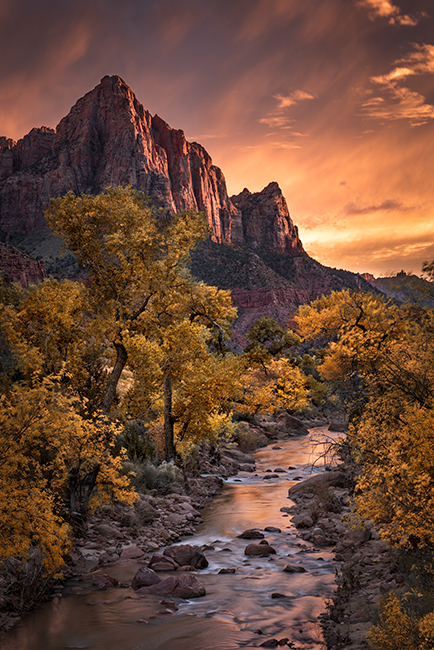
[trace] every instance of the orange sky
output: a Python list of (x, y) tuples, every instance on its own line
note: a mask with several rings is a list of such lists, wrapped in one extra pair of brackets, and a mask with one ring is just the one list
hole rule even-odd
[(434, 139), (434, 5), (430, 0), (172, 0), (0, 0), (0, 135), (19, 139), (34, 126), (55, 126), (80, 96), (93, 88), (104, 75), (118, 74), (128, 83), (146, 109), (163, 117), (172, 127), (184, 129), (187, 139), (200, 142), (224, 171), (230, 195), (246, 187), (257, 192), (274, 179), (280, 184), (306, 250), (317, 260), (330, 266), (378, 275), (401, 270), (420, 272), (422, 261), (434, 259), (434, 183), (432, 179)]

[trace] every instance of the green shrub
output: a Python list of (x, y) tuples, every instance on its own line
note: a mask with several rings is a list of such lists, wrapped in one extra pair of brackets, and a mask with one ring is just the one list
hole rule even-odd
[(140, 420), (128, 422), (121, 437), (121, 444), (127, 451), (129, 458), (132, 460), (141, 462), (146, 461), (154, 461), (157, 457), (157, 452), (155, 443), (152, 437), (144, 425)]
[(137, 461), (127, 461), (123, 463), (123, 470), (125, 474), (134, 474), (132, 481), (133, 484), (139, 492), (146, 492), (150, 490), (156, 490), (159, 494), (163, 495), (179, 491), (182, 480), (182, 471), (172, 462), (168, 462), (164, 461), (158, 465), (156, 465), (148, 461), (141, 463)]

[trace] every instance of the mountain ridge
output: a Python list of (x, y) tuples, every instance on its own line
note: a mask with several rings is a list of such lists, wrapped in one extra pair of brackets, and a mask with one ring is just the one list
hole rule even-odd
[(193, 254), (191, 270), (200, 279), (232, 290), (234, 302), (241, 314), (237, 326), (245, 330), (252, 317), (271, 310), (282, 324), (302, 304), (331, 291), (346, 288), (371, 289), (371, 285), (357, 274), (329, 269), (309, 257), (305, 251), (279, 185), (273, 180), (260, 193), (246, 190), (229, 198), (223, 172), (213, 164), (210, 155), (200, 144), (187, 141), (182, 130), (171, 128), (159, 115), (151, 116), (124, 81), (116, 76), (105, 76), (97, 86), (79, 99), (55, 129), (48, 127), (35, 128), (16, 143), (7, 137), (0, 137), (0, 240), (14, 244), (45, 261), (48, 272), (59, 276), (72, 275), (76, 272), (73, 261), (61, 262), (58, 253), (59, 243), (46, 229), (43, 212), (51, 197), (60, 196), (71, 190), (77, 193), (97, 193), (112, 185), (130, 185), (150, 196), (153, 202), (169, 211), (200, 210), (207, 214), (212, 236)]

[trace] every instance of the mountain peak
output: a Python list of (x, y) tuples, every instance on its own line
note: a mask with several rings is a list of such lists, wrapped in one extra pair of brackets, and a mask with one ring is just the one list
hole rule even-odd
[(270, 249), (280, 253), (285, 253), (295, 256), (306, 254), (298, 234), (298, 228), (294, 224), (290, 216), (286, 201), (277, 182), (273, 181), (266, 186), (261, 192), (252, 193), (246, 188), (239, 194), (231, 197), (232, 203), (240, 209), (242, 217), (243, 235), (244, 242), (253, 248), (260, 249)]
[(77, 101), (55, 130), (47, 127), (36, 128), (17, 143), (2, 137), (0, 144), (0, 232), (28, 234), (45, 228), (43, 212), (51, 197), (61, 196), (71, 190), (77, 193), (99, 193), (109, 186), (132, 186), (150, 196), (153, 202), (171, 212), (186, 210), (199, 210), (207, 213), (213, 240), (219, 243), (244, 244), (254, 248), (266, 248), (295, 255), (304, 254), (297, 230), (290, 218), (286, 202), (277, 183), (272, 182), (262, 192), (252, 194), (247, 190), (230, 201), (222, 171), (214, 165), (207, 151), (198, 143), (187, 141), (182, 130), (172, 128), (160, 117), (147, 112), (121, 76), (103, 76), (98, 85)]

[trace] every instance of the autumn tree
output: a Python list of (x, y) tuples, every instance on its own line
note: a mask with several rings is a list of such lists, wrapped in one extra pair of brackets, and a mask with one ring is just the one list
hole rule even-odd
[(207, 229), (203, 214), (187, 211), (169, 218), (151, 206), (143, 194), (130, 188), (111, 187), (101, 194), (76, 196), (71, 192), (61, 198), (52, 200), (45, 214), (48, 223), (54, 232), (63, 238), (65, 245), (76, 257), (80, 265), (85, 267), (92, 279), (90, 294), (94, 313), (100, 317), (104, 332), (114, 351), (114, 364), (106, 388), (101, 408), (105, 414), (109, 413), (115, 397), (117, 385), (128, 358), (128, 352), (125, 342), (126, 337), (146, 331), (151, 332), (158, 328), (158, 319), (167, 312), (172, 304), (188, 294), (192, 279), (186, 267), (191, 248), (206, 235)]
[(249, 342), (244, 350), (244, 358), (247, 365), (254, 367), (262, 367), (265, 372), (267, 372), (267, 363), (299, 343), (300, 339), (295, 333), (290, 330), (284, 330), (272, 317), (265, 316), (260, 318), (255, 322), (247, 333), (246, 338)]
[[(128, 396), (130, 413), (158, 411), (162, 402), (165, 439), (165, 455), (168, 460), (174, 457), (175, 429), (193, 433), (193, 418), (186, 415), (188, 409), (182, 408), (174, 390), (188, 384), (187, 375), (196, 371), (201, 363), (207, 363), (211, 369), (211, 356), (220, 357), (225, 353), (225, 342), (230, 334), (230, 326), (235, 316), (229, 292), (210, 287), (194, 280), (187, 268), (190, 250), (209, 231), (203, 214), (190, 212), (168, 216), (152, 207), (142, 194), (129, 188), (108, 188), (105, 193), (95, 196), (83, 195), (77, 198), (71, 193), (60, 199), (53, 200), (46, 214), (47, 221), (90, 274), (89, 303), (105, 337), (113, 348), (113, 367), (102, 402), (103, 413), (109, 414), (123, 369), (128, 365), (134, 374), (134, 386)], [(215, 390), (213, 407), (198, 398), (203, 390), (182, 399), (183, 403), (196, 404), (195, 409), (219, 409), (219, 392)]]
[[(313, 400), (320, 401), (325, 387), (313, 376), (316, 369), (315, 359), (307, 354), (300, 356), (299, 351), (301, 340), (297, 334), (290, 329), (284, 330), (271, 316), (260, 317), (253, 325), (245, 337), (250, 342), (246, 345), (242, 358), (245, 367), (244, 382), (244, 407), (253, 413), (273, 413), (283, 409), (294, 411), (301, 411)], [(309, 365), (309, 372), (304, 371)]]
[(434, 469), (431, 452), (432, 444), (434, 393), (434, 316), (431, 310), (414, 307), (404, 309), (377, 295), (358, 293), (343, 292), (330, 295), (301, 308), (297, 318), (301, 332), (305, 337), (328, 336), (329, 342), (321, 371), (325, 378), (346, 387), (346, 396), (352, 423), (348, 435), (353, 457), (362, 469), (357, 482), (355, 501), (359, 514), (374, 521), (384, 536), (403, 547), (434, 546), (434, 520), (432, 516), (432, 507), (434, 496)]
[[(231, 413), (231, 399), (239, 381), (240, 371), (239, 359), (230, 353), (222, 354), (212, 348), (213, 333), (203, 324), (185, 318), (164, 328), (162, 341), (158, 345), (150, 339), (131, 342), (131, 345), (137, 345), (131, 357), (130, 367), (133, 371), (134, 383), (125, 397), (125, 408), (131, 417), (140, 417), (155, 427), (161, 421), (164, 433), (166, 461), (173, 458), (176, 452), (184, 452), (190, 444), (215, 439), (225, 422), (229, 425)], [(169, 374), (170, 384), (166, 379)]]
[(77, 412), (73, 396), (60, 393), (54, 381), (46, 379), (32, 386), (18, 383), (0, 397), (0, 426), (2, 433), (0, 441), (0, 559), (14, 556), (25, 557), (32, 546), (39, 544), (47, 571), (59, 570), (63, 562), (63, 555), (70, 544), (70, 526), (82, 523), (88, 512), (101, 504), (114, 498), (132, 504), (136, 497), (129, 485), (129, 479), (121, 474), (121, 458), (113, 452), (117, 430), (112, 423), (103, 420), (95, 421), (83, 420)]

